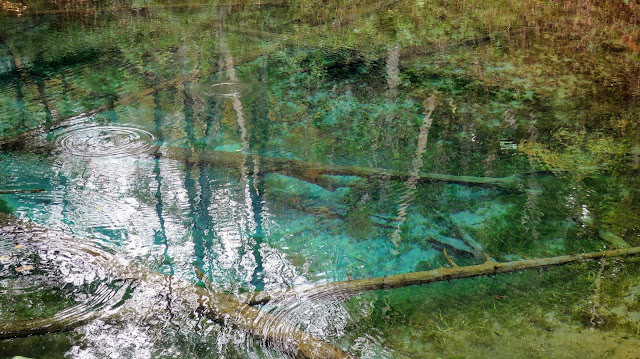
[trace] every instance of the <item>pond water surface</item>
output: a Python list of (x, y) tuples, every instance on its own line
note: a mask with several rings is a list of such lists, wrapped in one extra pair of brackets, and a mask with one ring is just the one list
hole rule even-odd
[[(0, 357), (63, 358), (282, 358), (296, 355), (297, 332), (311, 334), (317, 341), (360, 358), (634, 358), (640, 355), (640, 268), (635, 258), (605, 259), (545, 269), (364, 292), (350, 297), (329, 291), (313, 296), (281, 294), (312, 289), (322, 284), (484, 263), (487, 258), (503, 262), (640, 246), (640, 4), (635, 1), (479, 1), (381, 0), (276, 2), (67, 1), (1, 2), (0, 17), (0, 212), (7, 212), (0, 225), (0, 328), (45, 326), (42, 331), (0, 336)], [(206, 302), (234, 298), (241, 303), (257, 293), (270, 293), (274, 299), (250, 304), (261, 317), (258, 327), (206, 311)], [(203, 301), (184, 293), (219, 293)]]

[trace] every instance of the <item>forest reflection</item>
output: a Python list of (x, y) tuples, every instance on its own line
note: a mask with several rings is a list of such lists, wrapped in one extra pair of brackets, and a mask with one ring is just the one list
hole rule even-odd
[[(149, 286), (87, 274), (82, 292), (66, 292), (58, 281), (45, 282), (62, 300), (49, 310), (92, 297), (90, 286), (109, 287), (114, 302), (99, 308), (108, 313), (69, 333), (0, 341), (0, 350), (16, 355), (47, 357), (45, 352), (30, 348), (32, 343), (56, 342), (51, 357), (206, 357), (281, 357), (289, 352), (235, 328), (209, 320), (178, 295), (182, 281), (240, 298), (259, 292), (274, 293), (326, 283), (482, 263), (486, 258), (510, 261), (639, 246), (640, 74), (637, 27), (640, 5), (635, 1), (416, 1), (242, 2), (66, 1), (0, 2), (0, 7), (0, 210), (39, 226), (74, 235), (122, 260), (167, 275)], [(566, 352), (566, 337), (593, 345), (571, 346), (577, 357), (611, 352), (621, 359), (639, 343), (637, 260), (603, 262), (560, 268), (543, 273), (518, 273), (493, 282), (487, 278), (367, 293), (343, 302), (326, 297), (268, 303), (259, 310), (293, 325), (282, 330), (284, 337), (300, 329), (360, 357), (512, 357), (526, 350), (537, 358)], [(1, 252), (0, 291), (10, 299), (0, 301), (0, 313), (17, 313), (10, 303), (42, 295), (10, 288), (31, 275), (17, 249), (8, 244)], [(530, 351), (530, 339), (545, 333), (549, 352)], [(605, 327), (617, 340), (607, 344)], [(586, 334), (575, 328), (594, 328)]]

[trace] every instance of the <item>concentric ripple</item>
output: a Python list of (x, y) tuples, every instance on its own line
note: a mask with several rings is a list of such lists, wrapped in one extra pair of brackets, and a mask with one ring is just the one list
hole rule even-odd
[(350, 315), (343, 304), (335, 301), (333, 294), (320, 293), (312, 296), (306, 296), (305, 292), (299, 292), (303, 297), (293, 296), (267, 303), (262, 310), (268, 313), (272, 319), (261, 323), (265, 334), (271, 333), (278, 339), (272, 346), (279, 352), (292, 352), (290, 338), (295, 336), (294, 331), (302, 331), (329, 343), (335, 342), (344, 336), (346, 329), (350, 322)]
[(225, 82), (223, 83), (219, 83), (211, 85), (209, 89), (204, 92), (205, 95), (212, 96), (219, 96), (227, 98), (232, 98), (237, 97), (241, 94), (241, 90), (237, 84), (232, 82)]
[(220, 83), (206, 84), (198, 85), (196, 91), (200, 91), (204, 96), (211, 97), (236, 98), (238, 97), (243, 93), (248, 91), (252, 88), (247, 84), (243, 83), (229, 82), (218, 82)]
[(105, 126), (80, 124), (65, 129), (61, 133), (56, 136), (56, 144), (61, 151), (74, 156), (83, 157), (122, 157), (133, 156), (148, 152), (152, 148), (155, 137), (151, 133), (137, 128), (120, 126)]
[(71, 329), (83, 324), (122, 301), (124, 293), (131, 284), (126, 280), (116, 278), (104, 271), (104, 264), (114, 260), (109, 253), (91, 244), (63, 238), (62, 233), (36, 228), (26, 228), (19, 224), (8, 224), (0, 228), (0, 295), (6, 299), (0, 307), (0, 311), (4, 314), (0, 321), (0, 339), (26, 336)]

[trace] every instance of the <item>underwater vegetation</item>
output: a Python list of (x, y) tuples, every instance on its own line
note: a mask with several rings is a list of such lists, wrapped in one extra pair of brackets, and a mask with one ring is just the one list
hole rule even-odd
[(12, 210), (10, 206), (9, 206), (5, 200), (1, 199), (0, 200), (0, 213), (10, 213)]
[[(602, 258), (607, 251), (633, 252), (640, 244), (640, 117), (639, 2), (631, 0), (535, 1), (393, 1), (51, 1), (0, 2), (0, 213), (9, 213), (0, 226), (0, 328), (16, 322), (35, 331), (0, 340), (0, 356), (93, 358), (112, 357), (160, 358), (177, 357), (281, 358), (297, 353), (313, 358), (313, 344), (337, 357), (428, 358), (634, 358), (640, 345), (638, 258)], [(516, 266), (535, 260), (598, 252), (594, 261), (492, 276), (491, 260)], [(462, 272), (483, 267), (479, 277), (407, 287), (406, 273)], [(396, 278), (404, 285), (393, 289), (383, 281)], [(298, 337), (298, 344), (281, 339)]]

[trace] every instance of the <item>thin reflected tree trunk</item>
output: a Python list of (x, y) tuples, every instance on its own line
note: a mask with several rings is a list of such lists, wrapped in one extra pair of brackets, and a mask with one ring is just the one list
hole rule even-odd
[[(164, 202), (162, 192), (162, 185), (163, 179), (161, 167), (161, 160), (165, 151), (164, 122), (164, 116), (162, 106), (161, 91), (159, 87), (160, 83), (160, 78), (154, 77), (156, 90), (153, 92), (154, 110), (154, 119), (155, 131), (157, 138), (159, 144), (153, 154), (154, 163), (153, 172), (156, 185), (154, 196), (156, 200), (155, 210), (159, 223), (160, 228), (154, 231), (154, 244), (163, 246), (162, 265), (168, 265), (170, 275), (165, 278), (164, 283), (167, 291), (164, 296), (166, 303), (166, 311), (168, 314), (170, 324), (175, 316), (172, 305), (173, 299), (173, 278), (174, 270), (169, 253), (169, 245), (166, 231), (164, 213)], [(157, 64), (157, 57), (154, 51), (152, 58)]]
[[(156, 204), (155, 209), (160, 226), (159, 230), (154, 230), (154, 244), (164, 246), (164, 259), (168, 259), (168, 247), (164, 216), (163, 215), (164, 206), (162, 192), (162, 184), (161, 161), (163, 156), (164, 138), (163, 128), (164, 116), (162, 110), (162, 101), (160, 98), (160, 93), (156, 91), (153, 98), (154, 102), (154, 116), (155, 132), (157, 136), (157, 139), (160, 144), (153, 153), (154, 163), (153, 173), (156, 184), (155, 194)], [(170, 272), (173, 273), (173, 269), (170, 265)]]
[(399, 73), (400, 75), (399, 66), (400, 47), (398, 43), (396, 43), (389, 49), (386, 61), (386, 79), (388, 88), (385, 94), (389, 108), (389, 112), (386, 117), (383, 126), (385, 131), (380, 131), (386, 133), (385, 142), (388, 150), (397, 151), (397, 134), (395, 120), (396, 122), (396, 116), (395, 112), (398, 92), (396, 88), (400, 85)]
[(416, 185), (420, 178), (419, 174), (423, 166), (423, 155), (426, 149), (428, 139), (429, 131), (431, 127), (433, 119), (431, 117), (435, 107), (435, 96), (431, 96), (424, 101), (424, 108), (426, 112), (420, 130), (418, 137), (418, 141), (409, 176), (404, 183), (405, 192), (399, 201), (398, 208), (398, 212), (394, 222), (398, 224), (390, 239), (396, 247), (401, 240), (401, 236), (402, 226), (406, 220), (407, 210), (415, 198), (416, 189)]
[[(242, 190), (246, 207), (248, 232), (253, 233), (250, 238), (252, 255), (255, 262), (255, 267), (252, 274), (251, 283), (259, 290), (264, 288), (263, 273), (264, 268), (262, 255), (260, 251), (263, 244), (262, 221), (262, 201), (258, 187), (260, 182), (256, 183), (249, 176), (248, 162), (249, 156), (248, 152), (250, 148), (248, 131), (240, 91), (236, 91), (231, 97), (231, 102), (236, 115), (237, 124), (240, 131), (240, 138), (242, 146), (242, 162), (240, 166), (241, 173), (239, 186)], [(226, 71), (226, 76), (230, 82), (236, 85), (240, 82), (235, 70), (233, 57), (230, 50), (227, 45), (224, 31), (220, 30), (218, 35), (220, 50), (224, 57), (224, 67)], [(259, 173), (259, 162), (254, 160), (254, 173)], [(239, 258), (243, 257), (244, 253), (240, 253)]]
[[(537, 176), (528, 176), (526, 180), (526, 185), (529, 190), (526, 191), (527, 198), (525, 202), (521, 218), (521, 222), (522, 224), (530, 234), (531, 239), (536, 242), (539, 238), (539, 234), (538, 230), (541, 220), (540, 212), (538, 206), (539, 198), (539, 194), (542, 190), (540, 184), (538, 183)], [(539, 166), (537, 162), (532, 158), (529, 158), (529, 162), (530, 170), (533, 171), (538, 170)], [(538, 135), (535, 129), (529, 138), (532, 143), (536, 142)]]
[[(252, 248), (256, 266), (252, 275), (251, 284), (258, 290), (263, 290), (265, 285), (263, 260), (261, 250), (265, 238), (267, 234), (264, 225), (266, 209), (265, 208), (266, 203), (264, 197), (264, 182), (261, 171), (260, 164), (260, 156), (254, 155), (252, 158), (254, 166), (253, 174), (250, 179), (251, 183), (249, 190), (253, 208), (255, 228), (252, 237), (253, 241)], [(253, 110), (250, 118), (252, 131), (250, 132), (251, 148), (251, 152), (256, 153), (260, 153), (265, 151), (269, 138), (271, 122), (268, 116), (268, 98), (266, 94), (255, 99), (253, 105)], [(259, 69), (258, 77), (261, 84), (266, 87), (267, 65), (267, 60), (263, 60), (262, 65)]]
[[(211, 277), (211, 266), (207, 272), (207, 269), (203, 260), (206, 256), (213, 244), (213, 240), (216, 236), (214, 219), (211, 215), (209, 211), (213, 196), (211, 187), (210, 166), (208, 163), (187, 161), (185, 167), (185, 178), (184, 187), (187, 193), (188, 200), (190, 207), (189, 211), (191, 219), (191, 234), (194, 244), (194, 249), (195, 259), (193, 264), (207, 273)], [(185, 83), (184, 92), (184, 104), (185, 132), (187, 136), (187, 145), (192, 147), (197, 140), (194, 129), (195, 115), (194, 107), (195, 99), (189, 94), (189, 83)], [(213, 114), (207, 118), (205, 134), (209, 133), (212, 122), (216, 121), (216, 114), (219, 112), (215, 103), (208, 109)], [(192, 179), (197, 175), (197, 181)]]
[(60, 116), (58, 111), (54, 105), (48, 101), (45, 92), (44, 80), (40, 79), (34, 80), (31, 75), (27, 67), (25, 67), (24, 62), (17, 49), (11, 39), (5, 38), (5, 43), (11, 55), (13, 65), (24, 85), (32, 95), (32, 98), (39, 102), (43, 107), (47, 116), (47, 123), (56, 122), (60, 120)]

